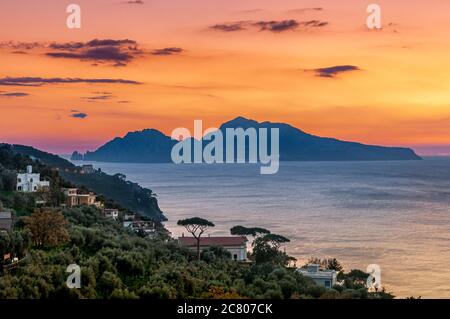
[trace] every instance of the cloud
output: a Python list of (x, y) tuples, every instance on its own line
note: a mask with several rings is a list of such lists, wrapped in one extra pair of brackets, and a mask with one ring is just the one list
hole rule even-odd
[(89, 115), (83, 112), (80, 112), (76, 110), (71, 110), (71, 114), (70, 116), (74, 118), (83, 119), (87, 118), (88, 116)]
[(90, 102), (94, 102), (104, 100), (108, 100), (114, 98), (114, 97), (111, 92), (93, 92), (94, 96), (82, 97), (82, 99), (84, 99)]
[(59, 50), (75, 50), (85, 48), (92, 48), (104, 46), (115, 46), (113, 47), (128, 46), (130, 48), (137, 49), (138, 44), (135, 40), (125, 39), (116, 40), (112, 39), (95, 39), (88, 42), (77, 42), (59, 43), (53, 42), (48, 45), (48, 48)]
[(42, 86), (48, 84), (55, 84), (78, 83), (101, 84), (130, 84), (137, 85), (142, 83), (135, 81), (120, 79), (94, 79), (72, 78), (53, 78), (31, 77), (5, 77), (0, 79), (0, 86), (30, 86), (37, 87)]
[(140, 0), (132, 0), (124, 2), (127, 4), (134, 5), (144, 5), (145, 3), (144, 1)]
[(7, 41), (5, 42), (0, 42), (0, 48), (7, 48), (15, 50), (20, 51), (32, 50), (37, 48), (41, 48), (45, 46), (46, 45), (40, 42), (19, 42), (11, 41)]
[(85, 43), (81, 42), (59, 43), (53, 43), (48, 46), (49, 49), (56, 50), (51, 52), (47, 52), (46, 55), (55, 58), (75, 59), (83, 61), (93, 61), (96, 63), (103, 63), (108, 62), (113, 63), (114, 66), (124, 66), (142, 53), (137, 42), (133, 40), (125, 39), (121, 40), (105, 39), (101, 40), (95, 39)]
[(328, 25), (329, 23), (325, 21), (315, 20), (310, 20), (308, 21), (304, 21), (300, 23), (301, 26), (308, 27), (315, 27), (313, 28), (320, 27), (324, 27)]
[(5, 93), (1, 92), (0, 95), (0, 96), (5, 97), (22, 97), (29, 96), (29, 94), (28, 93), (18, 92), (13, 92), (7, 93), (9, 92)]
[(316, 12), (325, 10), (322, 8), (324, 7), (311, 7), (309, 8), (303, 8), (288, 10), (287, 13), (298, 14), (303, 14), (311, 12)]
[(300, 28), (307, 30), (307, 29), (323, 27), (327, 26), (329, 23), (325, 21), (318, 20), (298, 21), (294, 19), (289, 19), (287, 20), (255, 21), (240, 21), (229, 23), (217, 24), (209, 27), (209, 29), (216, 31), (225, 32), (232, 32), (248, 30), (248, 29), (255, 28), (261, 31), (269, 31), (275, 33), (279, 33)]
[(293, 19), (289, 19), (291, 20), (273, 21), (259, 21), (254, 23), (254, 25), (259, 27), (261, 32), (262, 31), (281, 32), (298, 28), (300, 24), (295, 20)]
[(223, 24), (217, 24), (209, 27), (210, 29), (218, 31), (227, 32), (232, 32), (241, 31), (245, 30), (245, 22), (233, 22), (235, 23)]
[(245, 14), (251, 13), (255, 13), (264, 11), (262, 10), (264, 9), (256, 8), (254, 9), (250, 9), (238, 11), (238, 12), (243, 13), (247, 13)]
[(154, 50), (150, 53), (153, 55), (170, 55), (182, 53), (184, 51), (182, 48), (174, 47), (165, 47), (167, 48), (157, 49)]
[(333, 78), (337, 75), (341, 73), (349, 72), (354, 71), (359, 71), (360, 69), (359, 67), (351, 65), (338, 65), (340, 66), (335, 66), (323, 68), (314, 69), (315, 73), (316, 71), (316, 76), (321, 77), (329, 78)]
[(30, 43), (22, 42), (0, 42), (0, 48), (8, 48), (15, 51), (12, 53), (21, 54), (26, 54), (29, 52), (36, 52), (40, 54), (44, 53), (46, 56), (57, 59), (71, 59), (90, 62), (92, 66), (96, 66), (104, 64), (120, 67), (128, 65), (135, 59), (149, 54), (156, 55), (171, 55), (183, 52), (183, 49), (176, 47), (168, 47), (151, 51), (143, 49), (137, 41), (129, 39), (96, 39), (86, 42), (34, 42)]
[(84, 97), (82, 98), (89, 101), (105, 100), (108, 100), (113, 98), (113, 96), (111, 95), (98, 95), (100, 96)]

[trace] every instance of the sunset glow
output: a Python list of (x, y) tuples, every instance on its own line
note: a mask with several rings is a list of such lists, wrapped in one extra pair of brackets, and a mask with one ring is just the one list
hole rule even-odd
[[(372, 144), (413, 147), (420, 155), (450, 155), (450, 18), (450, 2), (435, 0), (420, 0), (376, 1), (382, 8), (383, 30), (368, 30), (366, 24), (368, 1), (300, 1), (250, 0), (246, 1), (164, 0), (145, 1), (141, 4), (118, 0), (33, 1), (29, 0), (0, 1), (0, 126), (2, 142), (26, 144), (57, 153), (93, 150), (108, 140), (143, 128), (155, 128), (169, 135), (176, 127), (192, 127), (193, 119), (201, 119), (207, 125), (214, 127), (239, 115), (261, 121), (286, 122), (312, 134)], [(82, 8), (82, 28), (78, 30), (66, 28), (67, 6), (75, 1)], [(95, 40), (115, 40), (110, 43), (91, 42)]]

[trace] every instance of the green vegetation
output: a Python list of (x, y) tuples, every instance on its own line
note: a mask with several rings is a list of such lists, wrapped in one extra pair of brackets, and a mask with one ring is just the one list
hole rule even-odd
[[(249, 256), (250, 263), (241, 263), (231, 260), (229, 252), (219, 247), (210, 248), (198, 254), (180, 246), (177, 242), (165, 236), (145, 238), (123, 227), (115, 221), (103, 217), (100, 210), (94, 207), (62, 208), (56, 209), (62, 186), (68, 184), (57, 171), (41, 163), (37, 170), (55, 183), (54, 189), (45, 194), (20, 194), (4, 187), (0, 188), (1, 199), (7, 208), (20, 207), (21, 215), (17, 214), (14, 231), (8, 233), (0, 232), (0, 256), (7, 254), (20, 260), (15, 264), (0, 264), (0, 298), (44, 298), (57, 299), (80, 298), (114, 298), (118, 299), (155, 298), (388, 298), (393, 297), (385, 292), (370, 293), (364, 285), (368, 274), (358, 271), (342, 274), (343, 285), (328, 289), (315, 285), (313, 281), (287, 266), (292, 259), (279, 247), (290, 240), (282, 236), (273, 234), (267, 230), (254, 232), (253, 251)], [(32, 159), (0, 148), (0, 163), (4, 171), (23, 169)], [(81, 289), (69, 289), (66, 285), (67, 267), (75, 263), (81, 267)], [(199, 218), (193, 218), (178, 222), (195, 232), (198, 237), (209, 227), (214, 226), (212, 222)], [(48, 207), (37, 208), (32, 203), (36, 196), (49, 196)], [(2, 150), (10, 155), (2, 157)]]
[[(345, 286), (330, 290), (317, 286), (309, 279), (283, 264), (284, 260), (270, 253), (264, 258), (258, 258), (258, 262), (254, 264), (237, 263), (231, 260), (228, 252), (218, 248), (203, 251), (199, 262), (195, 253), (180, 247), (174, 240), (164, 241), (157, 239), (144, 239), (129, 231), (122, 229), (117, 223), (103, 218), (95, 208), (84, 207), (63, 210), (70, 239), (57, 245), (41, 246), (33, 245), (29, 251), (29, 257), (25, 263), (15, 269), (0, 276), (0, 298), (356, 298), (379, 298), (389, 296), (378, 293), (368, 293), (364, 285), (348, 277)], [(80, 265), (82, 272), (82, 289), (68, 289), (64, 283), (67, 277), (66, 268), (73, 263)], [(14, 233), (26, 236), (30, 233), (25, 228)], [(363, 277), (367, 278), (367, 274), (361, 273)]]

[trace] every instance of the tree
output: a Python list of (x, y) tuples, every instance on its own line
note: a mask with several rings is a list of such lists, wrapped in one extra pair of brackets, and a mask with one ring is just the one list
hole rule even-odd
[(256, 263), (256, 264), (269, 263), (281, 265), (287, 265), (291, 260), (287, 254), (279, 250), (280, 246), (284, 243), (290, 242), (290, 240), (283, 236), (275, 234), (268, 234), (256, 238), (253, 244), (253, 257)]
[(10, 241), (10, 237), (9, 233), (0, 231), (0, 263), (4, 261), (3, 260), (4, 255), (11, 252)]
[(178, 225), (185, 227), (186, 230), (196, 239), (197, 243), (197, 255), (199, 261), (200, 259), (200, 240), (202, 235), (208, 228), (209, 227), (214, 227), (215, 225), (211, 222), (205, 219), (204, 219), (197, 217), (193, 217), (195, 218), (190, 218), (178, 221), (177, 224)]
[(238, 225), (240, 226), (235, 226), (230, 229), (230, 233), (233, 235), (247, 236), (251, 236), (255, 238), (263, 235), (270, 234), (270, 231), (266, 229), (258, 227), (254, 227), (250, 228), (242, 226)]
[(269, 233), (271, 234), (267, 234), (262, 237), (262, 240), (270, 245), (274, 248), (278, 250), (279, 248), (282, 244), (290, 242), (291, 241), (287, 238), (281, 235), (273, 234)]
[(309, 264), (316, 264), (327, 270), (334, 270), (338, 272), (342, 272), (343, 271), (343, 267), (340, 263), (336, 258), (322, 259), (315, 257), (311, 257), (308, 261), (303, 267), (304, 269)]
[(31, 214), (30, 216), (25, 218), (25, 223), (26, 227), (31, 233), (34, 244), (38, 246), (55, 246), (67, 242), (70, 238), (66, 227), (67, 225), (67, 221), (62, 213), (59, 211), (48, 209), (40, 209)]

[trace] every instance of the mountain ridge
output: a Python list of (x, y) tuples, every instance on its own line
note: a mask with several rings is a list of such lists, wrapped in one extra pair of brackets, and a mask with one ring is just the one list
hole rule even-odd
[[(330, 137), (322, 137), (310, 134), (298, 128), (286, 123), (279, 123), (267, 121), (260, 122), (240, 116), (220, 125), (219, 130), (223, 131), (229, 128), (239, 128), (247, 129), (252, 127), (257, 129), (262, 128), (278, 128), (280, 133), (280, 161), (366, 161), (389, 160), (420, 160), (421, 158), (410, 148), (370, 145), (357, 142), (345, 141)], [(178, 142), (156, 129), (151, 128), (138, 131), (129, 132), (122, 137), (117, 137), (107, 142), (96, 150), (92, 152), (88, 151), (81, 158), (86, 161), (145, 163), (166, 163), (171, 162), (171, 149)], [(73, 157), (79, 159), (79, 154), (75, 150)]]

